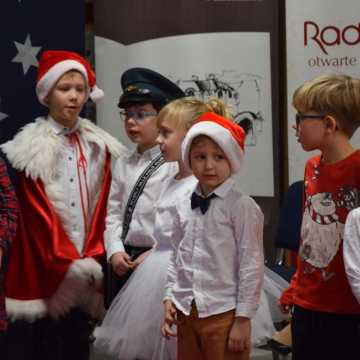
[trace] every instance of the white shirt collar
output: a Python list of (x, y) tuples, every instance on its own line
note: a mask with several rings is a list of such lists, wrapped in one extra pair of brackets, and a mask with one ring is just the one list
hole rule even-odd
[(141, 157), (143, 158), (147, 158), (150, 160), (154, 159), (155, 157), (159, 155), (160, 151), (160, 147), (157, 145), (147, 150), (140, 154), (137, 150), (137, 148), (132, 152), (129, 155), (129, 159), (137, 159)]
[[(235, 182), (232, 176), (231, 176), (228, 178), (220, 185), (213, 191), (207, 195), (207, 197), (212, 195), (213, 193), (217, 196), (223, 199), (232, 188)], [(200, 186), (198, 182), (198, 184), (195, 191), (198, 195), (203, 196), (201, 192)]]
[(78, 118), (74, 126), (71, 128), (66, 127), (58, 122), (49, 115), (48, 114), (47, 119), (48, 121), (54, 131), (56, 135), (67, 135), (72, 133), (78, 130), (80, 123), (80, 119)]

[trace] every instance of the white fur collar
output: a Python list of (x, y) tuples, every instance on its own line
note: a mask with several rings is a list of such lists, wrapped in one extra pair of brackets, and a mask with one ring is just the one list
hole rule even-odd
[[(45, 118), (39, 116), (35, 121), (24, 126), (18, 134), (11, 140), (0, 146), (3, 151), (14, 168), (20, 171), (24, 171), (27, 176), (35, 180), (40, 179), (47, 183), (53, 181), (56, 175), (56, 164), (61, 155), (61, 150), (64, 145), (64, 138), (55, 134), (53, 127), (49, 124)], [(104, 151), (106, 146), (110, 153), (115, 157), (127, 151), (125, 147), (118, 142), (115, 138), (88, 120), (80, 118), (79, 130), (86, 141), (92, 142), (96, 144)]]

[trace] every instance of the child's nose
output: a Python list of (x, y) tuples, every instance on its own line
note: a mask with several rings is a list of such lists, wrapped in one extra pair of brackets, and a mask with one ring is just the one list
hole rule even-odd
[(295, 136), (298, 137), (299, 135), (299, 129), (300, 125), (293, 124), (292, 127), (294, 131), (295, 129)]
[(159, 134), (156, 139), (157, 140), (155, 140), (157, 144), (162, 144), (163, 140), (162, 137), (163, 136)]
[(131, 115), (126, 118), (126, 123), (127, 125), (131, 125), (132, 126), (137, 125), (136, 117), (133, 115)]
[(77, 99), (78, 97), (78, 93), (75, 89), (71, 89), (70, 92), (70, 98), (73, 99)]
[(206, 168), (209, 169), (213, 168), (213, 160), (209, 158), (207, 158), (205, 164)]

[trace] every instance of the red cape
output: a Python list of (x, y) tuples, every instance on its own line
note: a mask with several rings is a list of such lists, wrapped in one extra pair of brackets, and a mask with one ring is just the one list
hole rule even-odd
[(93, 216), (89, 232), (85, 242), (83, 256), (81, 257), (77, 250), (65, 232), (60, 220), (46, 194), (41, 180), (34, 181), (23, 173), (19, 173), (18, 196), (20, 211), (17, 235), (12, 245), (8, 269), (5, 284), (6, 297), (19, 300), (26, 300), (47, 299), (52, 297), (64, 278), (72, 262), (81, 258), (92, 257), (98, 261), (105, 254), (103, 235), (105, 227), (106, 207), (111, 181), (111, 157), (107, 152), (104, 170), (104, 177), (101, 190)]

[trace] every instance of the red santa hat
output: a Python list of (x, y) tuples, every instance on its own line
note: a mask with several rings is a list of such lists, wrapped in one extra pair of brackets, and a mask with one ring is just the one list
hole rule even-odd
[(89, 95), (92, 100), (96, 101), (100, 99), (104, 96), (104, 92), (96, 86), (96, 76), (89, 63), (80, 55), (74, 52), (58, 50), (43, 51), (39, 64), (37, 78), (36, 93), (39, 100), (43, 105), (47, 105), (44, 100), (61, 76), (67, 72), (73, 70), (79, 71), (85, 77), (89, 90)]
[(185, 164), (190, 168), (190, 151), (193, 140), (200, 135), (204, 135), (212, 139), (223, 150), (231, 164), (232, 170), (235, 174), (240, 171), (244, 155), (244, 144), (246, 135), (243, 129), (238, 125), (232, 121), (216, 114), (212, 112), (208, 112), (201, 115), (193, 126), (190, 128), (185, 137), (182, 144), (182, 158)]

